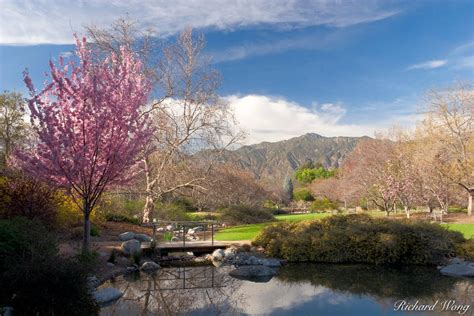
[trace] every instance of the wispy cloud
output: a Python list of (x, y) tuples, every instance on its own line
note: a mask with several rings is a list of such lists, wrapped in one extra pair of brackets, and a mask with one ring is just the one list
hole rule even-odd
[(429, 61), (428, 61), (412, 65), (407, 68), (407, 70), (427, 69), (433, 69), (442, 67), (446, 65), (447, 64), (447, 60), (431, 60)]
[(116, 0), (67, 1), (63, 0), (35, 1), (23, 0), (2, 0), (0, 14), (0, 44), (28, 45), (42, 43), (53, 43), (57, 44), (72, 43), (71, 34), (73, 29), (81, 33), (83, 25), (94, 23), (100, 26), (110, 25), (117, 18), (127, 14), (139, 22), (138, 28), (146, 29), (152, 26), (158, 31), (157, 36), (167, 36), (175, 33), (190, 25), (197, 28), (210, 28), (228, 30), (252, 26), (286, 28), (294, 28), (319, 25), (335, 27), (343, 27), (385, 19), (401, 12), (393, 5), (381, 0), (335, 1), (328, 2), (324, 0), (300, 1), (275, 0), (271, 2), (265, 1), (179, 0), (174, 1), (160, 0), (153, 1), (133, 0), (124, 1)]

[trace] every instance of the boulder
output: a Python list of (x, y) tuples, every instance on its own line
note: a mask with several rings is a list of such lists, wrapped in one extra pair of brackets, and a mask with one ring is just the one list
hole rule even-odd
[(14, 311), (13, 307), (9, 306), (4, 307), (0, 308), (0, 314), (4, 316), (12, 316), (14, 315)]
[(115, 264), (111, 262), (107, 262), (106, 265), (109, 267), (114, 267), (115, 265)]
[(453, 263), (446, 266), (440, 269), (441, 274), (450, 276), (463, 277), (474, 277), (474, 263), (465, 261), (458, 260)]
[(179, 238), (174, 236), (174, 237), (171, 238), (171, 242), (177, 242), (181, 240)]
[(125, 232), (119, 235), (119, 239), (122, 241), (127, 241), (135, 238), (135, 233), (131, 232)]
[(164, 232), (165, 229), (162, 227), (160, 227), (155, 230), (158, 232)]
[(280, 267), (281, 265), (281, 264), (280, 260), (271, 258), (267, 258), (269, 259), (259, 259), (259, 264), (269, 267)]
[(110, 287), (108, 288), (100, 289), (93, 293), (93, 297), (96, 302), (101, 305), (104, 304), (112, 302), (120, 298), (123, 294), (121, 291), (115, 288)]
[(166, 228), (167, 231), (173, 231), (174, 230), (174, 226), (172, 225), (167, 225)]
[(237, 248), (235, 246), (231, 246), (231, 247), (226, 248), (224, 251), (226, 257), (233, 257), (237, 252)]
[(225, 257), (225, 253), (223, 249), (216, 249), (212, 254), (212, 259), (216, 261), (221, 261)]
[(86, 281), (87, 287), (91, 293), (92, 292), (100, 285), (101, 281), (95, 276), (89, 276)]
[(260, 264), (259, 259), (254, 256), (250, 256), (246, 261), (245, 259), (245, 264), (248, 265), (258, 265)]
[(252, 281), (257, 282), (268, 282), (273, 276), (277, 274), (277, 269), (276, 269), (261, 265), (249, 265), (245, 266), (241, 266), (229, 272), (229, 275), (235, 278), (239, 279)]
[(139, 240), (141, 242), (149, 242), (151, 241), (151, 237), (145, 234), (135, 234), (135, 235), (134, 239)]
[(132, 256), (141, 253), (141, 246), (140, 241), (139, 241), (135, 239), (131, 239), (131, 240), (126, 241), (121, 244), (121, 248), (124, 254)]
[(197, 226), (191, 229), (194, 230), (196, 232), (204, 231), (204, 228), (201, 226)]
[(195, 234), (195, 230), (193, 229), (188, 229), (187, 234), (190, 235)]
[(144, 262), (140, 268), (140, 270), (147, 272), (150, 272), (158, 270), (160, 267), (160, 265), (152, 261), (146, 261), (148, 262)]

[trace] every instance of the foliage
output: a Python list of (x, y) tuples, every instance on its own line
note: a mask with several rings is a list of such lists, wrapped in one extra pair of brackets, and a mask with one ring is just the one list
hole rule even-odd
[(5, 173), (0, 178), (0, 218), (10, 218), (19, 216), (31, 219), (38, 219), (48, 225), (52, 225), (56, 223), (56, 219), (58, 209), (60, 202), (56, 191), (52, 189), (47, 185), (22, 173)]
[(132, 176), (128, 170), (138, 162), (138, 155), (142, 152), (152, 133), (149, 117), (142, 114), (142, 108), (145, 104), (151, 87), (142, 70), (142, 65), (132, 52), (123, 47), (120, 56), (111, 53), (105, 60), (98, 60), (93, 54), (85, 38), (81, 40), (76, 37), (78, 64), (71, 58), (67, 64), (60, 57), (58, 67), (50, 61), (51, 82), (46, 84), (43, 90), (38, 92), (34, 87), (29, 75), (25, 70), (24, 81), (31, 94), (28, 104), (34, 131), (39, 141), (34, 147), (16, 152), (16, 163), (25, 171), (38, 178), (47, 180), (67, 190), (81, 201), (80, 206), (84, 214), (84, 249), (88, 249), (90, 224), (89, 217), (104, 190), (111, 185), (125, 183)]
[(91, 226), (90, 235), (94, 237), (97, 237), (101, 235), (101, 231), (97, 225), (92, 224)]
[(465, 241), (466, 242), (459, 243), (456, 251), (458, 255), (459, 256), (465, 259), (465, 260), (474, 261), (474, 238), (470, 238)]
[(294, 191), (293, 183), (290, 177), (288, 176), (286, 176), (284, 180), (283, 187), (283, 194), (286, 201), (286, 202), (291, 201), (291, 200), (293, 197), (293, 189)]
[(325, 168), (321, 166), (317, 168), (308, 168), (302, 167), (298, 168), (295, 172), (295, 177), (298, 181), (302, 183), (307, 184), (311, 183), (313, 180), (318, 179), (327, 179), (332, 177), (336, 175), (337, 169), (325, 169)]
[(226, 223), (232, 225), (260, 223), (275, 220), (270, 210), (251, 207), (246, 205), (235, 205), (221, 210), (222, 215), (221, 220)]
[(25, 218), (6, 219), (0, 220), (0, 266), (1, 270), (0, 279), (0, 305), (13, 307), (16, 315), (93, 315), (99, 310), (87, 289), (87, 272), (90, 267), (78, 258), (64, 259), (57, 255), (58, 247), (55, 239), (46, 227), (39, 220), (29, 220)]
[(313, 196), (309, 190), (305, 188), (297, 190), (295, 190), (293, 195), (293, 199), (297, 201), (314, 201), (314, 197)]
[(254, 243), (259, 246), (263, 246), (268, 255), (283, 258), (290, 261), (300, 261), (340, 263), (361, 263), (402, 265), (406, 264), (433, 265), (441, 263), (444, 259), (456, 255), (456, 245), (464, 240), (460, 233), (449, 231), (439, 225), (420, 222), (406, 222), (372, 218), (367, 215), (347, 215), (345, 216), (330, 216), (320, 220), (294, 223), (289, 222), (268, 226), (256, 237)]
[(4, 162), (6, 163), (14, 149), (20, 145), (23, 140), (27, 137), (28, 126), (24, 119), (25, 111), (25, 101), (20, 93), (6, 91), (0, 94), (0, 139), (4, 147), (3, 158)]
[(331, 210), (335, 210), (338, 208), (337, 204), (329, 200), (329, 199), (325, 197), (323, 198), (318, 198), (313, 201), (309, 209), (314, 212), (326, 211)]
[(124, 222), (133, 224), (138, 225), (140, 225), (140, 220), (137, 218), (129, 217), (125, 215), (119, 214), (107, 213), (105, 217), (107, 221), (116, 222)]

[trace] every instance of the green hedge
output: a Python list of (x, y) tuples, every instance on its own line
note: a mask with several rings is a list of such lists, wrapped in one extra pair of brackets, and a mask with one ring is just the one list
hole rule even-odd
[(437, 224), (432, 224), (424, 222), (416, 222), (398, 221), (371, 217), (364, 214), (358, 215), (332, 216), (319, 220), (294, 223), (282, 223), (266, 227), (254, 240), (255, 245), (264, 247), (268, 255), (296, 262), (358, 263), (385, 264), (406, 264), (433, 265), (441, 263), (444, 259), (456, 255), (456, 247), (465, 241), (464, 237), (458, 232), (449, 231)]

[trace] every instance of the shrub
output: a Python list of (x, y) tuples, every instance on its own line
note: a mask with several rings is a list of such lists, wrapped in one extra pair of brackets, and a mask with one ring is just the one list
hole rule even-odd
[(406, 264), (431, 265), (441, 263), (444, 259), (455, 255), (457, 245), (465, 240), (460, 233), (449, 231), (440, 225), (420, 222), (395, 221), (379, 218), (372, 218), (366, 214), (361, 215), (333, 216), (319, 220), (294, 223), (283, 223), (267, 227), (257, 236), (254, 242), (257, 246), (263, 246), (269, 255), (283, 258), (290, 261), (310, 262), (391, 264), (397, 265)]
[(29, 220), (25, 218), (6, 219), (0, 220), (0, 265), (1, 269), (0, 280), (0, 306), (12, 306), (16, 315), (92, 315), (98, 313), (98, 308), (88, 290), (87, 283), (87, 272), (90, 267), (77, 257), (69, 259), (65, 259), (58, 256), (56, 242), (46, 227), (38, 220)]
[(60, 202), (55, 190), (43, 183), (37, 180), (20, 173), (14, 173), (10, 172), (0, 177), (0, 218), (6, 219), (16, 217), (25, 217), (31, 219), (38, 219), (50, 226), (55, 223), (56, 219), (57, 210)]
[(97, 225), (92, 224), (91, 226), (90, 235), (93, 237), (99, 237), (101, 233), (101, 232)]
[(310, 191), (307, 189), (298, 189), (300, 190), (296, 190), (293, 195), (293, 199), (297, 201), (314, 201), (314, 198)]
[(471, 238), (463, 242), (458, 243), (457, 250), (456, 248), (458, 256), (462, 257), (466, 260), (473, 261), (474, 259), (474, 238)]
[(337, 204), (329, 200), (329, 199), (325, 197), (323, 198), (319, 198), (315, 200), (314, 201), (311, 205), (310, 208), (311, 211), (316, 212), (324, 211), (333, 210), (337, 209)]
[(121, 214), (106, 213), (105, 218), (107, 221), (116, 222), (125, 222), (137, 225), (140, 225), (140, 220), (137, 218), (129, 217), (125, 215)]
[(246, 224), (259, 223), (266, 222), (274, 220), (271, 210), (261, 209), (248, 206), (244, 205), (236, 205), (221, 210), (222, 213), (221, 220), (231, 225)]

